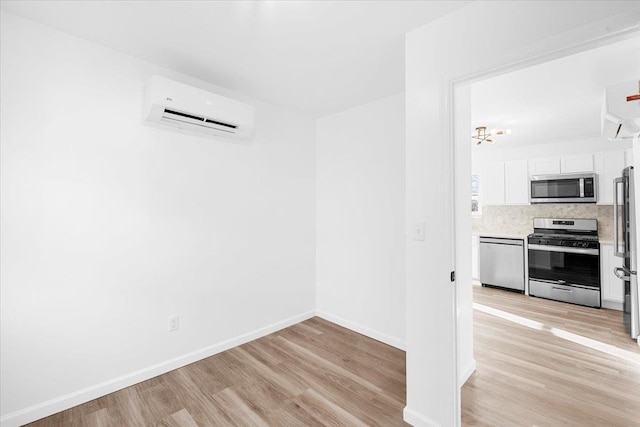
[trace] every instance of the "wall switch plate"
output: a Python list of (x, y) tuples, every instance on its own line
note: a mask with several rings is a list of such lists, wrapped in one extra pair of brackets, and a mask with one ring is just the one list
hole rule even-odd
[(175, 316), (170, 316), (168, 322), (168, 331), (170, 332), (178, 330), (179, 326), (179, 316), (177, 315), (173, 315)]
[(413, 240), (422, 241), (426, 240), (425, 239), (425, 224), (426, 223), (423, 222), (419, 223), (415, 223), (413, 227)]

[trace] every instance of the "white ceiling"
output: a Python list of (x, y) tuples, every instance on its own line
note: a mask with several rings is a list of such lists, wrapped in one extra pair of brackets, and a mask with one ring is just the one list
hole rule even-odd
[(318, 117), (404, 91), (404, 37), (405, 33), (466, 5), (467, 1), (124, 1), (4, 1), (0, 3), (2, 9), (222, 87)]
[(489, 129), (512, 129), (512, 135), (497, 138), (496, 146), (509, 147), (558, 142), (599, 137), (601, 133), (601, 113), (605, 86), (640, 79), (640, 36), (630, 39), (475, 83), (471, 85), (473, 127), (484, 125)]

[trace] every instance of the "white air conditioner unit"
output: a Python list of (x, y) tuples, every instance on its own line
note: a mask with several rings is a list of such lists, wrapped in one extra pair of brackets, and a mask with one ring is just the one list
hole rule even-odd
[(237, 139), (250, 138), (253, 132), (253, 107), (249, 105), (181, 83), (157, 76), (152, 76), (145, 89), (145, 103), (144, 120), (151, 123), (169, 126), (184, 131), (200, 133)]
[(610, 86), (605, 89), (604, 101), (602, 113), (602, 135), (611, 140), (631, 138), (640, 132), (640, 80), (631, 81)]

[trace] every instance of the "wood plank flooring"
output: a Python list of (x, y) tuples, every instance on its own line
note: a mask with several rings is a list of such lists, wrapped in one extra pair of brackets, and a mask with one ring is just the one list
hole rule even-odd
[(313, 318), (288, 328), (238, 347), (30, 424), (34, 426), (165, 426), (170, 427), (217, 426), (403, 426), (402, 413), (405, 403), (405, 353), (319, 318)]
[[(403, 426), (402, 413), (405, 403), (405, 356), (403, 352), (318, 318), (313, 318), (265, 337), (33, 423), (34, 426), (212, 426)], [(462, 426), (640, 426), (640, 348), (626, 336), (619, 311), (588, 308), (529, 297), (505, 291), (474, 286), (474, 298), (478, 309), (474, 310), (474, 333), (477, 370), (462, 389)], [(493, 309), (519, 316), (509, 321), (488, 312)], [(605, 344), (600, 350), (591, 347)]]
[[(474, 311), (474, 352), (478, 369), (462, 388), (462, 419), (465, 426), (640, 426), (640, 347), (626, 335), (620, 311), (589, 308), (531, 297), (506, 291), (474, 286), (474, 302), (483, 305)], [(482, 306), (493, 308), (527, 319), (526, 326), (486, 313)], [(594, 346), (618, 355), (614, 355), (588, 346)]]

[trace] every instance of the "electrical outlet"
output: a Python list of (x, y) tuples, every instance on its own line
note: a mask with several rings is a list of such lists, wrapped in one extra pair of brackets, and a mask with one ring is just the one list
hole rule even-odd
[(170, 316), (168, 320), (168, 331), (170, 332), (178, 330), (179, 326), (179, 316), (177, 315), (173, 315), (175, 316)]
[(425, 225), (425, 222), (415, 223), (413, 227), (413, 240), (422, 241), (426, 240), (425, 239)]

